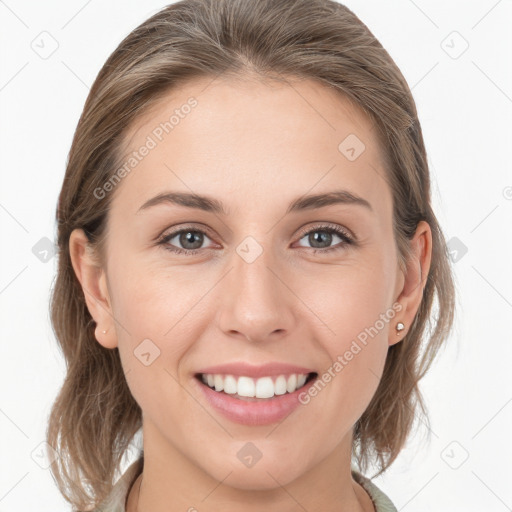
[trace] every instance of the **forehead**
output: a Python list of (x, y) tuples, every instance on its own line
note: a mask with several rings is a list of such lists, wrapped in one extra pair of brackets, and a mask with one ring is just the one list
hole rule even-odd
[(129, 171), (117, 186), (115, 202), (128, 213), (136, 211), (145, 200), (164, 191), (174, 190), (215, 196), (234, 206), (234, 211), (247, 204), (247, 198), (254, 199), (253, 204), (271, 204), (274, 198), (282, 203), (285, 197), (296, 197), (303, 194), (324, 192), (330, 188), (343, 188), (381, 203), (391, 202), (380, 148), (372, 121), (356, 106), (337, 91), (313, 80), (294, 80), (288, 83), (220, 77), (199, 79), (171, 90), (133, 123), (124, 138), (122, 165)]

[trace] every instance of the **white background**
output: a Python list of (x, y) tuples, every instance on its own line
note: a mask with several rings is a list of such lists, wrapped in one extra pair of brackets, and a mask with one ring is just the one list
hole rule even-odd
[[(368, 26), (396, 61), (412, 89), (420, 115), (432, 173), (434, 206), (448, 240), (456, 237), (468, 250), (454, 265), (458, 290), (458, 312), (455, 331), (437, 363), (421, 384), (430, 412), (430, 428), (421, 428), (390, 470), (374, 482), (389, 495), (399, 511), (504, 511), (512, 509), (512, 444), (509, 439), (512, 423), (511, 339), (512, 297), (511, 245), (512, 177), (509, 153), (512, 139), (512, 0), (453, 1), (395, 0), (391, 2), (352, 0), (345, 2)], [(55, 209), (73, 133), (91, 85), (103, 63), (125, 35), (167, 3), (156, 1), (139, 2), (123, 0), (26, 1), (0, 0), (0, 126), (2, 185), (0, 189), (1, 261), (0, 294), (1, 328), (0, 415), (1, 440), (0, 471), (0, 512), (71, 510), (58, 492), (50, 474), (33, 460), (32, 454), (44, 440), (48, 411), (63, 380), (65, 367), (49, 324), (49, 293), (56, 270), (56, 257), (42, 263), (31, 250), (42, 238), (55, 239)], [(47, 49), (52, 43), (45, 31), (59, 44), (55, 52), (44, 60), (32, 48), (45, 36)]]

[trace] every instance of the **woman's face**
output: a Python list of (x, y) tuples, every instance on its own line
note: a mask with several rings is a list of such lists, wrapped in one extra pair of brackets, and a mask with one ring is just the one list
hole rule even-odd
[[(220, 481), (228, 475), (230, 484), (244, 489), (269, 488), (292, 481), (334, 453), (349, 459), (352, 427), (367, 407), (378, 385), (389, 345), (398, 341), (394, 325), (404, 320), (400, 298), (404, 284), (392, 231), (392, 199), (374, 127), (364, 115), (336, 93), (310, 80), (287, 85), (225, 79), (204, 79), (173, 90), (133, 126), (126, 140), (126, 173), (113, 188), (113, 197), (108, 223), (107, 261), (98, 283), (108, 299), (97, 312), (98, 327), (109, 331), (97, 337), (106, 348), (118, 347), (130, 390), (143, 411), (145, 452), (161, 453), (162, 460), (178, 455)], [(211, 390), (197, 375), (203, 370), (235, 376), (231, 382), (216, 380), (229, 388), (241, 376), (259, 375), (275, 385), (280, 374), (289, 385), (291, 368), (258, 368), (269, 363), (293, 365), (317, 374), (317, 393), (309, 381), (292, 396), (243, 400), (228, 393)], [(270, 382), (244, 379), (265, 392)], [(212, 367), (228, 364), (251, 366), (223, 371)], [(181, 199), (152, 200), (167, 194), (183, 194)], [(191, 194), (210, 198), (192, 201)], [(244, 394), (246, 386), (234, 388)]]

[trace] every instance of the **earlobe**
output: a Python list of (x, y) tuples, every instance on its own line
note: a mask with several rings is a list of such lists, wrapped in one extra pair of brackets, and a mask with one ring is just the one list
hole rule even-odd
[(70, 236), (69, 245), (70, 257), (75, 274), (82, 288), (88, 310), (96, 324), (95, 336), (98, 342), (106, 348), (114, 348), (118, 345), (114, 330), (110, 328), (113, 323), (113, 315), (106, 279), (106, 275), (105, 270), (101, 267), (85, 234), (82, 229), (74, 229)]
[[(423, 295), (423, 291), (427, 280), (430, 268), (432, 251), (432, 236), (430, 227), (428, 223), (424, 221), (419, 221), (414, 237), (410, 241), (411, 253), (406, 265), (406, 269), (403, 273), (399, 273), (401, 280), (401, 288), (397, 301), (401, 306), (400, 314), (396, 318), (395, 329), (390, 330), (389, 339), (389, 345), (393, 345), (403, 340), (408, 331), (407, 326), (412, 325), (415, 316), (420, 306)], [(399, 324), (403, 324), (403, 328), (399, 328)]]
[(406, 327), (406, 325), (401, 321), (396, 321), (393, 329), (391, 330), (394, 332), (390, 332), (388, 344), (390, 346), (395, 344), (403, 340), (407, 332)]

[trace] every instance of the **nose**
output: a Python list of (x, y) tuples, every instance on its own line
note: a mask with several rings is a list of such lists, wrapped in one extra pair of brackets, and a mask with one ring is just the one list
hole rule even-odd
[(238, 254), (234, 254), (233, 263), (223, 281), (219, 297), (218, 324), (223, 333), (229, 336), (238, 336), (255, 343), (274, 340), (278, 337), (284, 337), (294, 330), (296, 322), (297, 298), (291, 290), (291, 283), (286, 282), (291, 274), (281, 270), (283, 266), (278, 266), (268, 253), (264, 250), (254, 261), (246, 260)]

